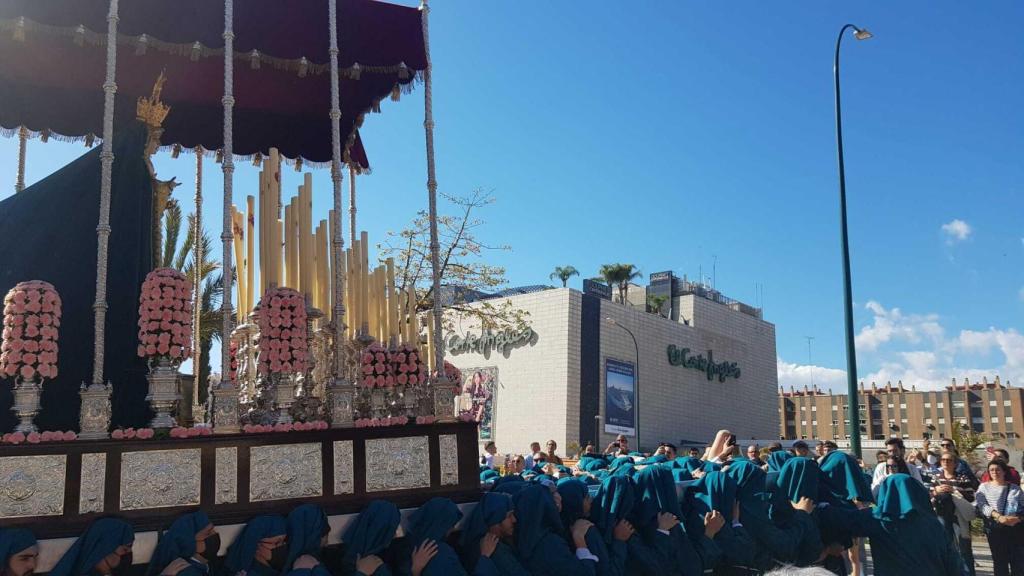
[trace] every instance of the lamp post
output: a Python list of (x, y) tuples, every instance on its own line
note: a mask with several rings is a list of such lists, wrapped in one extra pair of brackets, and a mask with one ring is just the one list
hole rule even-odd
[(839, 188), (840, 198), (841, 239), (843, 262), (844, 288), (845, 336), (846, 345), (848, 386), (848, 416), (850, 424), (850, 448), (856, 458), (861, 456), (859, 413), (857, 390), (856, 356), (854, 342), (853, 313), (852, 293), (848, 236), (842, 127), (840, 91), (839, 60), (841, 41), (848, 28), (854, 30), (854, 37), (858, 40), (867, 40), (873, 35), (865, 29), (859, 28), (851, 24), (846, 24), (841, 29), (837, 38), (834, 59), (835, 105), (836, 134), (837, 140)]
[(618, 327), (625, 331), (631, 338), (634, 344), (636, 356), (636, 362), (634, 370), (634, 395), (636, 422), (636, 427), (635, 431), (636, 439), (636, 448), (639, 452), (641, 449), (639, 433), (640, 427), (640, 420), (639, 376), (639, 350), (635, 336), (633, 332), (617, 321), (609, 317), (605, 317), (605, 321)]

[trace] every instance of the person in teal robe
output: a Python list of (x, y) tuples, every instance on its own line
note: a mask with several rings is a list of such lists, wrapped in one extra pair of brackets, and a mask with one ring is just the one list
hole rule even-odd
[(754, 559), (754, 544), (749, 532), (740, 524), (734, 524), (734, 509), (737, 487), (736, 481), (725, 472), (711, 470), (687, 488), (684, 494), (687, 503), (688, 513), (686, 517), (688, 531), (697, 535), (703, 528), (705, 515), (713, 511), (719, 512), (725, 519), (725, 524), (714, 537), (713, 541), (721, 553), (718, 564), (726, 566), (752, 566)]
[(501, 479), (501, 474), (497, 470), (486, 468), (480, 472), (479, 478), (482, 483), (487, 482), (496, 482), (500, 477)]
[(181, 515), (160, 535), (146, 572), (147, 576), (155, 576), (163, 573), (173, 561), (180, 559), (188, 565), (175, 572), (179, 576), (204, 576), (210, 574), (210, 562), (218, 555), (220, 544), (219, 535), (213, 530), (213, 526), (205, 512), (198, 511)]
[(545, 486), (535, 485), (525, 488), (513, 497), (514, 510), (517, 521), (515, 531), (515, 544), (519, 562), (534, 576), (596, 576), (596, 559), (585, 546), (576, 548), (575, 554), (570, 548), (570, 544), (562, 537), (561, 520), (551, 491)]
[(833, 504), (858, 502), (866, 504), (874, 501), (870, 484), (865, 477), (856, 459), (852, 456), (837, 450), (829, 453), (820, 464), (820, 473), (819, 500)]
[(532, 484), (525, 480), (515, 477), (505, 477), (494, 484), (491, 490), (491, 492), (503, 493), (507, 495), (512, 496)]
[(101, 518), (92, 523), (85, 533), (75, 541), (49, 573), (52, 576), (87, 576), (123, 574), (131, 567), (132, 561), (131, 549), (134, 541), (134, 532), (130, 524), (122, 520), (114, 518)]
[(655, 454), (651, 456), (644, 459), (637, 463), (637, 465), (651, 465), (665, 463), (670, 461), (664, 454)]
[(7, 576), (25, 576), (33, 573), (37, 565), (38, 557), (38, 547), (36, 539), (31, 531), (24, 529), (0, 529), (0, 574)]
[[(320, 506), (313, 504), (302, 504), (291, 511), (286, 518), (286, 524), (288, 552), (284, 566), (284, 572), (291, 571), (295, 562), (300, 556), (309, 555), (322, 563), (322, 548), (330, 531), (330, 527), (325, 512)], [(320, 563), (312, 571), (321, 576), (327, 576), (330, 572)]]
[[(636, 485), (632, 478), (625, 476), (610, 476), (602, 482), (592, 505), (590, 517), (609, 552), (611, 566), (604, 569), (628, 575), (635, 574), (655, 574), (667, 563), (670, 556), (671, 538), (661, 534), (658, 543), (661, 549), (655, 549), (648, 545), (632, 525), (636, 500)], [(624, 523), (634, 528), (634, 531), (624, 542), (615, 537), (616, 526)]]
[(474, 571), (480, 556), (480, 541), (487, 533), (493, 533), (500, 539), (490, 558), (496, 569), (499, 576), (531, 576), (519, 561), (514, 548), (514, 527), (516, 523), (511, 496), (502, 493), (492, 492), (483, 495), (479, 503), (470, 514), (462, 530), (460, 540), (461, 556), (464, 567)]
[[(634, 525), (644, 541), (660, 558), (660, 571), (684, 575), (701, 574), (705, 568), (716, 565), (720, 556), (719, 546), (705, 536), (702, 515), (699, 523), (687, 524), (679, 502), (675, 481), (670, 469), (659, 466), (651, 466), (640, 471), (635, 478), (637, 497), (634, 512)], [(659, 528), (659, 518), (660, 513), (667, 513), (679, 520), (678, 524), (666, 531)], [(651, 574), (651, 566), (643, 562), (637, 562), (631, 547), (631, 568), (634, 573)]]
[[(401, 515), (397, 506), (390, 502), (382, 500), (375, 500), (370, 502), (347, 529), (343, 537), (345, 549), (342, 561), (342, 571), (346, 576), (361, 574), (357, 569), (357, 560), (371, 555), (380, 557), (385, 550), (391, 545), (401, 521)], [(360, 576), (391, 576), (391, 568), (383, 562), (373, 573)]]
[(676, 458), (673, 462), (674, 467), (686, 470), (691, 473), (696, 470), (703, 468), (703, 462), (698, 458), (690, 456), (681, 456)]
[(242, 573), (246, 576), (276, 576), (282, 572), (287, 555), (287, 545), (283, 537), (273, 548), (264, 541), (285, 536), (287, 531), (284, 517), (277, 515), (264, 515), (251, 519), (227, 550), (224, 568), (224, 576), (237, 576)]
[(768, 473), (774, 472), (776, 473), (780, 471), (785, 462), (794, 457), (791, 453), (782, 450), (778, 450), (770, 453), (767, 459)]
[[(793, 456), (784, 460), (775, 480), (772, 497), (771, 518), (778, 526), (787, 527), (798, 521), (795, 510), (791, 503), (799, 502), (803, 497), (814, 499), (818, 496), (820, 471), (815, 460), (809, 458)], [(807, 566), (818, 562), (825, 547), (821, 534), (821, 523), (817, 510), (811, 517), (818, 529), (804, 531), (797, 550), (795, 563), (800, 566)], [(773, 465), (770, 457), (769, 466)]]
[[(448, 498), (435, 497), (428, 501), (411, 515), (408, 533), (409, 543), (414, 549), (428, 541), (433, 541), (437, 547), (437, 554), (426, 564), (421, 576), (463, 576), (467, 574), (455, 550), (445, 541), (463, 516), (457, 505)], [(475, 576), (497, 576), (497, 569), (488, 557), (480, 556), (472, 573)]]
[[(561, 497), (562, 506), (560, 514), (567, 539), (571, 539), (571, 530), (574, 523), (581, 518), (589, 518), (593, 510), (593, 500), (586, 484), (574, 478), (567, 478), (559, 481), (557, 488), (558, 492)], [(587, 549), (598, 558), (596, 569), (598, 576), (620, 576), (624, 574), (626, 555), (626, 543), (613, 539), (610, 544), (605, 541), (601, 532), (595, 525), (590, 527), (587, 532), (585, 538)]]
[(880, 485), (876, 507), (872, 509), (847, 510), (834, 506), (828, 507), (834, 523), (847, 529), (852, 537), (869, 537), (875, 576), (903, 576), (916, 574), (934, 576), (960, 576), (963, 565), (959, 555), (933, 510), (928, 492), (922, 485), (907, 474), (891, 474)]
[(726, 473), (735, 480), (737, 485), (736, 498), (740, 505), (740, 521), (753, 538), (755, 545), (753, 567), (763, 570), (768, 570), (779, 564), (791, 564), (796, 562), (799, 548), (805, 532), (818, 530), (810, 512), (797, 510), (788, 524), (782, 527), (777, 526), (769, 517), (766, 489), (766, 473), (752, 461), (748, 459), (735, 461)]
[(581, 458), (577, 465), (579, 469), (591, 473), (608, 468), (609, 462), (608, 458), (603, 455), (593, 454), (584, 454)]

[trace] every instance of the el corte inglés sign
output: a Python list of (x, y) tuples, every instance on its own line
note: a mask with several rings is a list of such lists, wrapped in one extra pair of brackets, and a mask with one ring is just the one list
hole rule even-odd
[(669, 364), (673, 366), (680, 366), (704, 372), (709, 381), (717, 378), (719, 382), (723, 382), (728, 378), (739, 378), (741, 374), (738, 364), (734, 362), (724, 362), (716, 363), (713, 358), (713, 351), (709, 349), (705, 355), (701, 354), (693, 355), (690, 348), (678, 348), (674, 345), (669, 345), (667, 351)]
[(533, 339), (535, 332), (529, 327), (518, 330), (509, 328), (496, 332), (487, 330), (479, 335), (468, 333), (463, 336), (453, 335), (448, 339), (447, 346), (448, 351), (454, 355), (469, 352), (485, 355), (492, 349), (500, 353), (529, 344)]

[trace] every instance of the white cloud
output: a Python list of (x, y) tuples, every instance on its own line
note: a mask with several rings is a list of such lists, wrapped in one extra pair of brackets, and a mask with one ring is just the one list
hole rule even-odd
[(858, 349), (873, 351), (891, 341), (902, 341), (916, 344), (926, 339), (935, 342), (941, 341), (944, 333), (937, 314), (917, 315), (904, 315), (899, 308), (886, 309), (878, 302), (871, 300), (864, 306), (874, 314), (872, 325), (862, 327), (861, 331), (855, 337), (855, 342)]
[[(950, 384), (953, 378), (960, 382), (967, 377), (972, 383), (987, 378), (991, 381), (996, 375), (1019, 386), (1024, 384), (1024, 335), (1016, 330), (991, 327), (984, 330), (962, 330), (947, 337), (937, 314), (905, 314), (897, 308), (888, 309), (876, 301), (870, 301), (864, 306), (874, 314), (872, 323), (862, 328), (856, 339), (860, 370), (859, 379), (869, 388), (872, 382), (880, 386), (901, 381), (906, 389), (915, 386), (919, 390), (939, 390)], [(791, 386), (801, 390), (812, 382), (821, 389), (844, 392), (846, 384), (846, 372), (840, 369), (791, 363), (778, 358), (778, 382), (788, 391)], [(873, 372), (862, 370), (866, 366), (878, 366)]]
[(833, 390), (838, 392), (846, 389), (846, 371), (844, 370), (813, 365), (803, 365), (787, 362), (781, 358), (777, 358), (778, 382), (787, 392), (792, 388), (802, 390), (805, 385), (809, 388), (813, 385), (823, 390)]
[(955, 219), (941, 226), (941, 231), (948, 236), (947, 243), (953, 244), (952, 243), (966, 240), (972, 234), (972, 229), (970, 225), (964, 221), (959, 219)]

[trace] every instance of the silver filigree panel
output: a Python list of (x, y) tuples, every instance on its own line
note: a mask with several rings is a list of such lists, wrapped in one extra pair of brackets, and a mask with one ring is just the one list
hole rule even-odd
[(439, 435), (439, 441), (440, 463), (440, 475), (441, 485), (459, 485), (458, 456), (458, 447), (456, 435)]
[(426, 488), (430, 486), (430, 462), (427, 436), (410, 437), (374, 439), (366, 439), (366, 492), (373, 492), (419, 488)]
[(293, 444), (250, 447), (250, 491), (249, 498), (251, 502), (318, 496), (323, 494), (321, 447), (319, 443)]
[(63, 514), (64, 495), (66, 475), (66, 455), (40, 455), (38, 456), (14, 456), (0, 458), (0, 518), (36, 516), (50, 516)]
[(104, 508), (105, 476), (106, 466), (106, 453), (86, 453), (82, 455), (79, 512), (81, 514), (97, 512), (102, 512)]
[(237, 503), (237, 447), (222, 447), (216, 449), (215, 484), (215, 504)]
[(346, 440), (344, 441), (334, 441), (333, 446), (334, 472), (334, 494), (354, 494), (354, 469), (353, 446), (352, 441)]
[(200, 482), (201, 478), (200, 457), (200, 449), (190, 449), (160, 450), (133, 452), (126, 452), (122, 454), (120, 485), (120, 510), (131, 510), (177, 506), (198, 505), (200, 501)]

